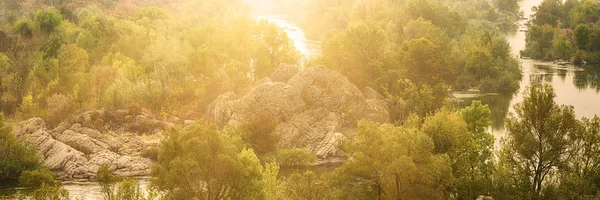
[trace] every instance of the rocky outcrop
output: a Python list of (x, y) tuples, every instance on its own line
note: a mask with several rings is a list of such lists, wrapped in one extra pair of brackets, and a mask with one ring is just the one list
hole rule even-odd
[[(362, 91), (355, 85), (350, 82), (348, 78), (335, 71), (322, 67), (312, 67), (298, 73), (297, 68), (289, 65), (282, 65), (275, 71), (271, 77), (261, 80), (244, 95), (237, 95), (233, 93), (227, 93), (220, 96), (207, 107), (206, 117), (221, 126), (236, 126), (249, 120), (254, 116), (263, 113), (268, 113), (278, 119), (279, 123), (274, 131), (281, 136), (281, 145), (285, 147), (296, 147), (305, 148), (313, 152), (323, 161), (334, 159), (339, 156), (337, 144), (356, 128), (357, 121), (363, 119), (383, 123), (389, 121), (389, 115), (387, 111), (387, 104), (384, 97), (371, 88), (366, 88)], [(292, 77), (291, 72), (297, 72)]]
[(14, 132), (20, 139), (34, 146), (38, 151), (43, 159), (41, 164), (50, 169), (61, 179), (81, 179), (94, 178), (97, 171), (101, 165), (108, 165), (117, 175), (126, 176), (141, 176), (149, 174), (152, 163), (149, 159), (140, 156), (141, 153), (148, 145), (135, 136), (137, 135), (124, 132), (118, 134), (108, 129), (99, 130), (87, 126), (84, 124), (94, 124), (98, 126), (100, 123), (93, 123), (95, 120), (92, 113), (101, 111), (91, 111), (78, 116), (74, 122), (64, 122), (52, 130), (48, 130), (43, 120), (39, 118), (34, 118), (21, 122), (15, 127)]

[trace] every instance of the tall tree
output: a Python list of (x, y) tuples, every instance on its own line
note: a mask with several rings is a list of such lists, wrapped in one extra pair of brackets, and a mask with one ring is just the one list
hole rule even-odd
[(535, 85), (529, 88), (525, 93), (525, 97), (523, 102), (515, 105), (516, 116), (511, 114), (506, 122), (507, 136), (503, 150), (508, 156), (515, 169), (529, 178), (532, 190), (534, 191), (530, 191), (532, 198), (539, 198), (543, 188), (546, 179), (551, 170), (566, 163), (569, 159), (571, 149), (570, 146), (572, 139), (576, 136), (578, 123), (575, 117), (572, 106), (557, 105), (554, 101), (555, 94), (553, 88), (549, 85), (545, 84), (543, 85)]

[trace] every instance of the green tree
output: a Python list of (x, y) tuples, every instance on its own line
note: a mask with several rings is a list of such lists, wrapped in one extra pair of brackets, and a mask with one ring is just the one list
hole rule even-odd
[(534, 11), (535, 9), (535, 13), (532, 17), (532, 21), (534, 25), (542, 26), (549, 25), (555, 27), (559, 24), (559, 20), (563, 18), (564, 15), (561, 1), (557, 0), (543, 0), (539, 6), (533, 8)]
[(322, 61), (326, 66), (339, 72), (346, 76), (354, 83), (360, 87), (369, 86), (378, 89), (377, 84), (377, 79), (382, 76), (384, 65), (389, 57), (386, 55), (388, 51), (388, 45), (385, 33), (381, 28), (363, 23), (351, 26), (343, 32), (337, 34), (324, 42), (323, 47), (323, 54)]
[(279, 166), (275, 163), (265, 163), (265, 166), (263, 171), (262, 174), (263, 177), (262, 182), (265, 195), (265, 199), (285, 199), (284, 194), (284, 190), (285, 186), (279, 178)]
[(432, 138), (434, 145), (434, 153), (439, 154), (448, 154), (455, 164), (461, 152), (461, 148), (465, 147), (469, 139), (467, 125), (458, 113), (449, 111), (449, 110), (442, 108), (441, 110), (426, 118), (422, 125), (421, 130), (430, 137)]
[(504, 12), (512, 13), (516, 15), (519, 11), (519, 1), (517, 0), (494, 0), (493, 3), (494, 5), (499, 11)]
[(529, 88), (525, 93), (525, 97), (522, 103), (515, 105), (515, 110), (516, 116), (511, 114), (506, 122), (507, 137), (503, 144), (502, 153), (507, 155), (510, 162), (519, 173), (529, 178), (531, 191), (528, 191), (533, 198), (539, 198), (541, 194), (546, 179), (552, 169), (563, 165), (570, 159), (569, 155), (571, 150), (572, 139), (576, 136), (578, 123), (575, 118), (572, 106), (559, 106), (554, 101), (555, 94), (553, 88), (549, 85), (545, 84), (543, 85), (535, 85)]
[(480, 101), (473, 101), (471, 105), (462, 109), (459, 113), (467, 124), (469, 134), (468, 143), (464, 149), (464, 157), (467, 160), (462, 165), (460, 170), (461, 174), (457, 178), (457, 187), (459, 192), (459, 196), (473, 198), (477, 195), (483, 195), (493, 191), (492, 178), (494, 167), (494, 156), (493, 152), (494, 144), (494, 137), (486, 131), (487, 127), (491, 125), (491, 112), (487, 105), (483, 105)]
[(574, 50), (570, 41), (565, 35), (561, 34), (556, 34), (552, 42), (552, 49), (553, 53), (552, 53), (554, 58), (565, 60), (569, 60), (572, 56), (572, 55), (575, 51), (575, 48)]
[(30, 38), (34, 35), (33, 34), (35, 27), (33, 21), (27, 18), (23, 18), (16, 21), (14, 27), (15, 31), (21, 35), (21, 36), (26, 38)]
[(412, 113), (418, 114), (416, 115), (422, 118), (432, 113), (443, 106), (447, 93), (446, 89), (441, 84), (437, 84), (432, 87), (425, 84), (417, 85), (408, 79), (398, 80), (388, 88), (385, 91), (387, 98), (390, 103), (389, 111), (390, 113), (390, 118), (393, 123), (400, 123), (406, 119)]
[(581, 129), (575, 137), (571, 144), (572, 154), (566, 165), (560, 168), (560, 183), (558, 190), (561, 198), (568, 199), (586, 199), (595, 196), (597, 197), (597, 192), (600, 187), (598, 180), (600, 180), (600, 118), (597, 116), (591, 119), (583, 118), (581, 121)]
[(591, 31), (589, 27), (587, 25), (583, 24), (580, 24), (574, 29), (573, 34), (574, 39), (575, 43), (575, 46), (580, 50), (586, 50), (588, 49), (589, 37)]
[(258, 39), (257, 49), (254, 56), (254, 60), (253, 64), (255, 76), (255, 81), (265, 77), (269, 77), (274, 70), (282, 63), (291, 64), (297, 64), (300, 58), (300, 54), (299, 53), (285, 31), (276, 25), (265, 20), (261, 20), (257, 22), (256, 29), (257, 29), (255, 34)]
[(34, 16), (35, 20), (39, 25), (43, 31), (47, 33), (51, 32), (62, 23), (62, 15), (61, 15), (59, 10), (52, 8), (49, 8), (45, 9), (36, 11)]
[(343, 150), (350, 158), (341, 166), (336, 169), (330, 178), (331, 184), (332, 199), (442, 199), (447, 194), (445, 190), (451, 179), (452, 169), (447, 155), (434, 155), (434, 142), (425, 134), (415, 129), (396, 126), (387, 124), (381, 125), (372, 122), (360, 121), (356, 132), (350, 135), (343, 143)]
[(406, 75), (413, 82), (419, 85), (423, 84), (434, 85), (439, 83), (446, 84), (450, 84), (454, 82), (455, 78), (455, 70), (450, 63), (449, 52), (441, 46), (432, 42), (425, 38), (419, 38), (404, 42), (402, 46), (400, 55), (403, 66), (407, 71)]
[(152, 169), (152, 182), (159, 190), (164, 192), (164, 197), (168, 199), (189, 199), (195, 197), (202, 199), (265, 199), (262, 181), (262, 165), (252, 150), (242, 149), (241, 139), (230, 136), (224, 132), (218, 131), (215, 125), (205, 125), (200, 122), (180, 131), (172, 130), (168, 131), (165, 138), (161, 143), (157, 162)]
[(0, 113), (0, 180), (5, 180), (9, 179), (16, 180), (20, 176), (23, 171), (36, 169), (38, 167), (39, 159), (36, 153), (35, 149), (24, 143), (20, 141), (18, 141), (16, 136), (12, 132), (12, 127), (4, 120), (4, 116)]
[(539, 26), (537, 25), (530, 25), (526, 33), (526, 48), (527, 56), (537, 59), (550, 60), (550, 54), (552, 50), (552, 41), (554, 37), (554, 30), (552, 26), (548, 25)]

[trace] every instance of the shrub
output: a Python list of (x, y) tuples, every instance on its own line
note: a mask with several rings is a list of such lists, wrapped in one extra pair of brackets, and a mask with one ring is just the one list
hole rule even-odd
[(245, 142), (251, 146), (258, 155), (262, 155), (276, 150), (277, 144), (279, 140), (279, 136), (275, 134), (274, 130), (277, 127), (278, 121), (269, 113), (264, 112), (256, 115), (249, 121), (241, 125), (240, 128), (242, 132), (242, 138)]
[(139, 186), (138, 181), (130, 178), (125, 178), (124, 180), (120, 182), (118, 186), (118, 190), (116, 195), (116, 199), (123, 200), (136, 200), (143, 199), (143, 195), (139, 188)]
[(102, 187), (101, 191), (102, 191), (104, 198), (104, 199), (109, 200), (115, 199), (114, 194), (114, 184), (119, 181), (120, 177), (116, 176), (110, 168), (106, 165), (101, 165), (96, 175), (96, 180)]
[(29, 170), (23, 171), (19, 177), (18, 181), (20, 186), (25, 187), (31, 189), (38, 189), (43, 185), (51, 186), (55, 186), (60, 185), (56, 181), (54, 176), (53, 173), (48, 170), (44, 169), (38, 169), (34, 170)]
[(15, 180), (18, 178), (22, 171), (36, 169), (38, 165), (38, 157), (36, 153), (35, 149), (29, 146), (25, 143), (18, 141), (16, 137), (12, 132), (12, 127), (6, 123), (5, 123), (3, 115), (0, 112), (0, 180), (12, 179)]
[(277, 151), (276, 155), (276, 159), (278, 163), (282, 166), (288, 167), (293, 166), (307, 166), (315, 163), (316, 162), (316, 158), (314, 154), (309, 151), (305, 149), (299, 148), (291, 148), (289, 149), (281, 149)]
[(32, 194), (31, 196), (31, 200), (69, 200), (69, 194), (67, 190), (60, 186), (59, 185), (51, 186), (44, 184), (40, 187), (41, 188), (35, 190)]
[(151, 148), (144, 149), (141, 154), (142, 157), (150, 159), (155, 162), (158, 160), (158, 150), (160, 150), (156, 147), (149, 147)]
[(35, 26), (32, 20), (25, 18), (17, 20), (14, 27), (14, 28), (16, 32), (20, 34), (22, 37), (31, 38), (33, 35), (33, 33)]

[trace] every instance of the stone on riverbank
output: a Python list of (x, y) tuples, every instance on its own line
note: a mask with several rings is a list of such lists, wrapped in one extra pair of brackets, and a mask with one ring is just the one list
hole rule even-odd
[[(41, 118), (34, 118), (20, 122), (13, 130), (20, 140), (27, 142), (36, 148), (43, 159), (42, 166), (47, 167), (56, 174), (59, 179), (85, 179), (94, 178), (97, 171), (101, 165), (108, 165), (117, 175), (126, 176), (142, 176), (149, 175), (152, 164), (151, 160), (141, 157), (141, 152), (149, 145), (135, 137), (137, 135), (126, 132), (116, 133), (109, 129), (99, 128), (98, 129), (90, 127), (94, 125), (98, 126), (103, 125), (97, 122), (99, 114), (105, 111), (89, 111), (82, 114), (70, 122), (64, 122), (52, 130), (48, 130), (44, 122)], [(170, 125), (160, 123), (146, 118), (142, 117), (138, 120), (133, 122), (137, 123), (155, 124), (152, 128), (166, 127)], [(122, 127), (119, 129), (123, 130), (126, 128)], [(107, 124), (100, 127), (108, 126)]]

